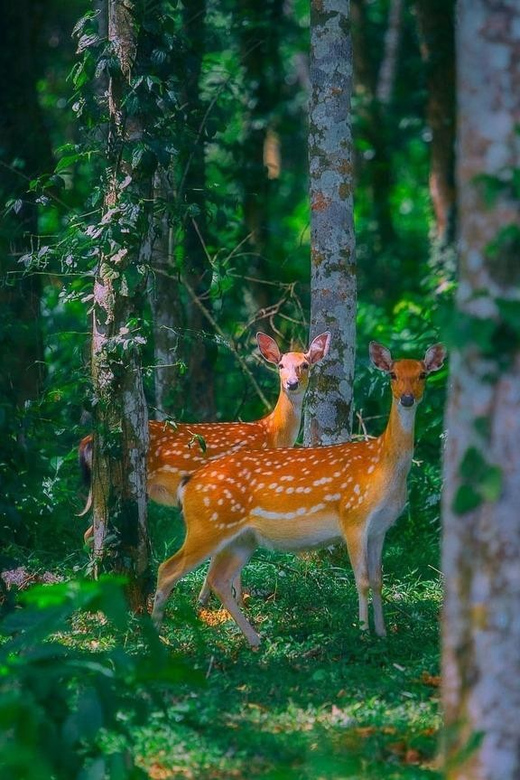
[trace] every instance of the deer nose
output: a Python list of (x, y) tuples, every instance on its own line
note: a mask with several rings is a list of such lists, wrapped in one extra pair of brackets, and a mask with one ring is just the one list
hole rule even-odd
[(401, 396), (400, 402), (402, 406), (407, 407), (411, 407), (414, 405), (415, 401), (414, 395), (410, 393), (406, 393)]
[(299, 381), (297, 380), (289, 380), (286, 385), (288, 390), (293, 391), (297, 390), (299, 386)]

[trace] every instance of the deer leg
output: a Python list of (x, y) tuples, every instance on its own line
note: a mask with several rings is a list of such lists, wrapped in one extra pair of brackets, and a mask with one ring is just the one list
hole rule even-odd
[(353, 570), (358, 594), (359, 614), (359, 621), (361, 630), (365, 631), (369, 629), (368, 610), (368, 602), (369, 582), (366, 549), (366, 542), (363, 530), (356, 527), (344, 529), (345, 539), (350, 560)]
[[(208, 570), (202, 587), (199, 594), (198, 599), (198, 603), (202, 606), (206, 606), (209, 600), (211, 592), (211, 588), (209, 584), (209, 570)], [(210, 568), (213, 562), (213, 558), (210, 563)]]
[(381, 591), (382, 589), (382, 551), (385, 537), (385, 533), (380, 533), (368, 538), (367, 543), (368, 574), (370, 587), (372, 591), (372, 595), (375, 631), (378, 636), (386, 636), (386, 632), (383, 611)]
[(260, 643), (260, 637), (244, 616), (233, 593), (233, 582), (240, 581), (240, 572), (250, 558), (257, 546), (253, 536), (245, 535), (233, 541), (213, 558), (208, 573), (209, 586), (219, 598), (246, 638), (251, 647), (257, 647)]
[(210, 541), (205, 543), (200, 539), (192, 537), (188, 534), (183, 545), (177, 553), (162, 563), (159, 567), (157, 584), (152, 614), (152, 619), (157, 628), (161, 625), (165, 604), (175, 584), (184, 576), (195, 568), (210, 556), (215, 550), (215, 543)]
[[(198, 603), (202, 606), (207, 606), (211, 592), (210, 579), (210, 573), (214, 559), (212, 558), (209, 569), (198, 597)], [(232, 584), (233, 589), (235, 593), (235, 599), (239, 606), (243, 606), (242, 584), (240, 575), (238, 575)]]

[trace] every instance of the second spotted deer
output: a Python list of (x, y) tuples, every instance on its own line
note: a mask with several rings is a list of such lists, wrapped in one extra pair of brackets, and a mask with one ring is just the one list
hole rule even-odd
[(359, 602), (359, 621), (363, 629), (368, 629), (368, 592), (372, 591), (375, 632), (382, 637), (386, 633), (382, 604), (382, 552), (385, 535), (403, 510), (407, 499), (407, 478), (413, 458), (415, 410), (422, 398), (427, 375), (442, 368), (446, 349), (439, 343), (428, 349), (422, 360), (403, 359), (394, 361), (389, 350), (374, 341), (370, 343), (370, 357), (373, 365), (390, 376), (392, 404), (386, 429), (378, 438), (318, 448), (282, 449), (254, 453), (242, 452), (225, 457), (200, 469), (182, 482), (179, 491), (186, 527), (186, 538), (180, 550), (160, 565), (152, 618), (160, 625), (166, 600), (179, 579), (211, 556), (211, 563), (206, 580), (253, 647), (260, 643), (260, 637), (241, 611), (233, 592), (233, 582), (258, 546), (281, 551), (301, 551), (327, 546), (344, 539), (354, 572)]
[[(301, 422), (303, 401), (308, 384), (312, 366), (321, 361), (328, 353), (331, 336), (329, 332), (324, 332), (313, 339), (307, 351), (291, 351), (282, 353), (276, 341), (265, 333), (258, 332), (256, 337), (259, 350), (264, 359), (277, 367), (280, 383), (279, 395), (276, 405), (270, 413), (258, 420), (249, 422), (180, 423), (173, 426), (167, 422), (149, 421), (149, 449), (147, 461), (147, 491), (149, 499), (161, 505), (177, 506), (177, 489), (182, 478), (208, 462), (222, 456), (242, 449), (255, 450), (293, 446), (297, 438)], [(82, 438), (79, 448), (80, 463), (87, 480), (91, 478), (92, 434)], [(205, 584), (199, 598), (203, 604), (209, 596), (209, 589)], [(84, 534), (85, 542), (89, 543), (93, 532), (92, 525)], [(92, 499), (90, 495), (82, 515), (90, 509)], [(204, 439), (204, 448), (200, 444), (200, 439)], [(237, 591), (241, 587), (237, 581)]]

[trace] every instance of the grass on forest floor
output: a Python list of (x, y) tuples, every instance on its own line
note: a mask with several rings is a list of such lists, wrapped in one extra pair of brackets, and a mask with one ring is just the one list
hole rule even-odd
[[(384, 598), (388, 638), (382, 639), (360, 632), (357, 623), (357, 597), (352, 572), (345, 549), (295, 556), (259, 551), (243, 572), (244, 587), (252, 594), (246, 605), (247, 616), (264, 638), (261, 648), (253, 653), (233, 622), (214, 597), (206, 609), (198, 610), (195, 602), (207, 568), (198, 569), (178, 584), (169, 600), (161, 635), (175, 665), (179, 656), (204, 679), (202, 686), (189, 673), (185, 682), (162, 688), (159, 698), (136, 691), (136, 701), (146, 708), (146, 726), (131, 725), (132, 752), (152, 780), (184, 778), (199, 780), (265, 778), (269, 780), (434, 780), (440, 776), (435, 767), (438, 734), (439, 614), (442, 586), (437, 566), (438, 548), (436, 540), (420, 534), (421, 544), (414, 542), (413, 526), (400, 524), (389, 532), (384, 554)], [(79, 614), (60, 641), (68, 646), (96, 653), (108, 651), (121, 641), (99, 615)], [(146, 640), (134, 620), (122, 639), (125, 651), (137, 656), (146, 652)], [(168, 518), (168, 535), (182, 537), (182, 523), (172, 524)], [(106, 736), (106, 752), (113, 750), (118, 737)], [(170, 539), (171, 550), (177, 549), (180, 539)]]
[(168, 698), (164, 711), (154, 713), (136, 740), (142, 763), (153, 780), (176, 778), (207, 780), (214, 778), (255, 778), (307, 780), (354, 778), (363, 780), (439, 778), (434, 768), (439, 724), (438, 704), (439, 660), (438, 631), (441, 585), (436, 566), (436, 544), (430, 554), (427, 546), (405, 556), (398, 532), (391, 532), (385, 552), (385, 614), (389, 638), (361, 634), (357, 625), (357, 596), (346, 551), (298, 557), (260, 552), (244, 572), (245, 589), (251, 592), (246, 614), (265, 639), (259, 652), (251, 651), (236, 626), (215, 600), (197, 615), (196, 600), (206, 568), (199, 569), (179, 583), (171, 597), (162, 631), (163, 640), (205, 674), (206, 684), (202, 689), (179, 690)]

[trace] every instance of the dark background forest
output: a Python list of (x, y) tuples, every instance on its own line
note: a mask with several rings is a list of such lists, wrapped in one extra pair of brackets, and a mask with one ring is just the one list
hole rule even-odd
[[(273, 381), (254, 356), (254, 334), (260, 328), (280, 337), (284, 348), (307, 344), (309, 299), (309, 226), (306, 133), (308, 10), (305, 2), (288, 7), (202, 3), (158, 18), (154, 73), (135, 95), (150, 113), (162, 100), (158, 131), (133, 152), (145, 167), (153, 153), (170, 167), (159, 207), (168, 225), (169, 255), (158, 253), (149, 286), (144, 377), (151, 417), (166, 413), (179, 420), (254, 419), (265, 411), (255, 385), (243, 368), (246, 361), (265, 397), (273, 397)], [(76, 444), (89, 430), (89, 308), (101, 194), (98, 181), (105, 161), (95, 139), (103, 120), (89, 81), (97, 64), (95, 21), (88, 19), (71, 35), (87, 5), (50, 3), (29, 14), (23, 4), (5, 9), (11, 19), (4, 32), (3, 58), (10, 73), (2, 123), (4, 215), (2, 222), (2, 340), (4, 365), (2, 387), (3, 511), (12, 541), (40, 550), (65, 552), (78, 537), (78, 523), (70, 515), (70, 505), (81, 508), (76, 477)], [(368, 419), (385, 412), (368, 370), (367, 342), (375, 337), (401, 353), (421, 354), (436, 336), (435, 311), (452, 288), (454, 267), (450, 241), (454, 219), (453, 158), (449, 159), (444, 138), (435, 138), (428, 116), (446, 105), (439, 134), (453, 133), (453, 40), (435, 27), (434, 11), (415, 4), (398, 9), (394, 19), (386, 3), (352, 3), (356, 83), (354, 101), (356, 254), (358, 267), (357, 409)], [(427, 430), (438, 425), (441, 399), (431, 399), (424, 415), (424, 446), (428, 446)], [(436, 218), (428, 183), (435, 175), (445, 189)], [(171, 360), (161, 370), (154, 358), (165, 339)], [(450, 24), (439, 5), (438, 23)], [(438, 428), (429, 445), (438, 451)]]

